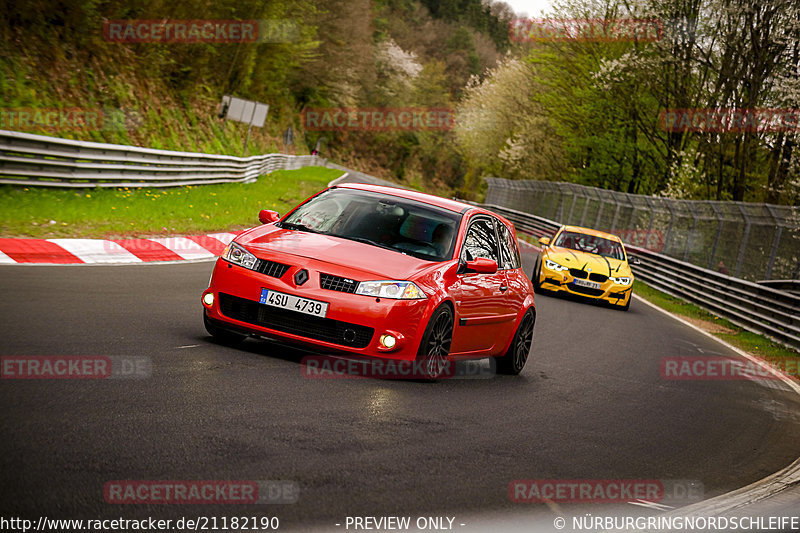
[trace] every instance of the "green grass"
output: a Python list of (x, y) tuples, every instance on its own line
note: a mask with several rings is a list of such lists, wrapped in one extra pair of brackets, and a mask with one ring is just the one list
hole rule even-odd
[(271, 209), (284, 213), (301, 201), (326, 186), (328, 182), (342, 174), (340, 170), (318, 167), (307, 167), (297, 170), (282, 170), (260, 177), (254, 184), (224, 184), (167, 188), (135, 189), (119, 188), (70, 190), (0, 185), (0, 237), (54, 238), (58, 237), (111, 238), (138, 236), (196, 234), (240, 229), (258, 225), (258, 212), (262, 209)]

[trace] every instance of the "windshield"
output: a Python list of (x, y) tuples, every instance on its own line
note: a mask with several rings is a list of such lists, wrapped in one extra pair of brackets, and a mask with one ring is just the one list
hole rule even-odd
[(281, 227), (329, 235), (357, 241), (432, 261), (442, 261), (452, 258), (456, 235), (461, 216), (457, 213), (411, 200), (372, 192), (333, 188), (323, 192), (299, 207), (291, 213), (280, 223)]
[(624, 261), (625, 257), (621, 244), (615, 241), (591, 235), (581, 233), (564, 231), (556, 239), (554, 246), (562, 247), (584, 252), (596, 254)]

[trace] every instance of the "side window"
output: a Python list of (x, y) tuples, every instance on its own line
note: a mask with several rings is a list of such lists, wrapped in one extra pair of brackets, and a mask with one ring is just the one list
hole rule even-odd
[(513, 269), (520, 268), (521, 262), (517, 244), (514, 239), (513, 234), (506, 225), (499, 221), (496, 221), (501, 243), (501, 253), (503, 261), (500, 269)]
[(461, 259), (466, 260), (473, 260), (479, 258), (493, 259), (500, 265), (499, 249), (495, 232), (492, 221), (487, 218), (480, 218), (471, 222), (466, 236), (462, 252)]

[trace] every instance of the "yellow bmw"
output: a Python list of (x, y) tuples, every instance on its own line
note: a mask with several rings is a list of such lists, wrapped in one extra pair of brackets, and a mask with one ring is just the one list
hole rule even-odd
[[(560, 291), (605, 301), (623, 310), (629, 310), (634, 278), (629, 265), (626, 251), (619, 237), (611, 234), (587, 228), (572, 226), (562, 226), (552, 239), (545, 237), (538, 239), (543, 249), (535, 266), (532, 282), (538, 292), (553, 292)], [(633, 264), (639, 263), (634, 259)]]

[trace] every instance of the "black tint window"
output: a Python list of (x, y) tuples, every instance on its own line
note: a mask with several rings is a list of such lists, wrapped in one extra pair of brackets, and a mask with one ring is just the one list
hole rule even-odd
[(467, 260), (473, 260), (479, 258), (493, 259), (500, 264), (497, 241), (493, 225), (491, 220), (482, 218), (471, 223), (470, 227), (465, 240), (464, 249), (462, 255), (462, 259)]
[(514, 240), (512, 232), (502, 223), (498, 221), (497, 223), (498, 232), (500, 236), (501, 246), (501, 253), (503, 261), (501, 268), (506, 269), (513, 269), (520, 268), (521, 262), (517, 246)]
[(461, 218), (460, 214), (423, 203), (391, 195), (341, 188), (333, 188), (325, 191), (298, 207), (281, 222), (281, 226), (292, 230), (313, 232), (357, 241), (365, 244), (383, 248), (431, 261), (444, 261), (452, 258)]

